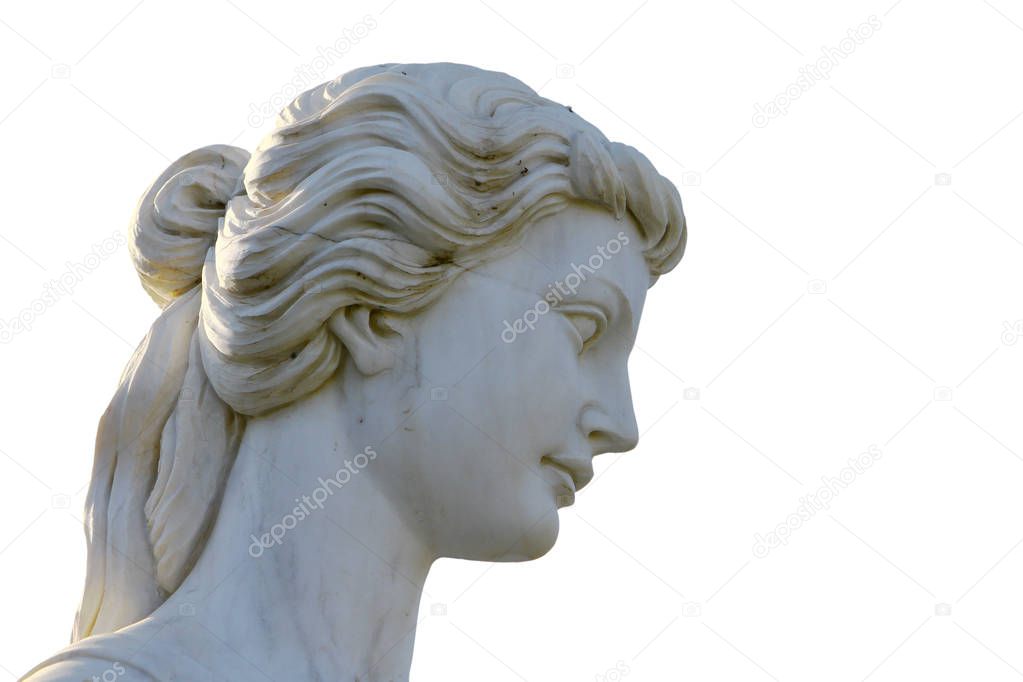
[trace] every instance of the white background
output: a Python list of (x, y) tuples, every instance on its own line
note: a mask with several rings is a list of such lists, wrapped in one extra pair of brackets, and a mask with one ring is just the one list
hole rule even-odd
[[(597, 459), (598, 478), (562, 516), (561, 539), (549, 556), (529, 564), (438, 563), (425, 586), (413, 680), (1013, 680), (1023, 676), (1023, 460), (1023, 346), (1023, 226), (1020, 221), (1023, 7), (1009, 0), (823, 2), (624, 2), (613, 6), (504, 0), (327, 2), (127, 1), (5, 4), (0, 11), (0, 197), (0, 321), (16, 319), (69, 267), (126, 226), (137, 197), (173, 158), (202, 145), (228, 142), (251, 149), (271, 126), (250, 116), (326, 48), (370, 17), (373, 24), (317, 81), (366, 64), (395, 61), (457, 61), (509, 72), (646, 154), (681, 189), (690, 227), (689, 249), (680, 267), (653, 288), (630, 367), (642, 440), (636, 452)], [(97, 421), (133, 348), (157, 316), (121, 247), (0, 347), (0, 679), (12, 678), (66, 643), (85, 572), (80, 518)], [(785, 523), (801, 501), (873, 444), (880, 458), (764, 559), (752, 554), (755, 536)], [(752, 115), (873, 14), (881, 26), (764, 127), (753, 126)]]

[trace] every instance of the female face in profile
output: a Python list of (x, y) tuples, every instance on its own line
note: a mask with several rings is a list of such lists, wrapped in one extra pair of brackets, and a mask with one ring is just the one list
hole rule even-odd
[(37, 667), (28, 680), (51, 680), (103, 676), (116, 662), (119, 679), (407, 679), (422, 586), (432, 562), (441, 557), (512, 562), (540, 557), (554, 545), (558, 530), (557, 508), (570, 504), (593, 475), (592, 457), (632, 448), (638, 439), (626, 368), (648, 287), (682, 258), (686, 226), (677, 192), (636, 150), (610, 141), (578, 116), (505, 75), (451, 63), (363, 68), (305, 93), (281, 113), (277, 126), (253, 154), (227, 146), (203, 147), (172, 164), (141, 199), (132, 232), (131, 252), (144, 287), (164, 310), (130, 364), (100, 427), (89, 506), (87, 583), (72, 646)]

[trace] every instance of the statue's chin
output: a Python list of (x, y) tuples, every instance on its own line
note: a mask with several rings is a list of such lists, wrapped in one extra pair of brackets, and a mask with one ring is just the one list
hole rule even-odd
[(540, 521), (519, 534), (518, 540), (510, 545), (507, 549), (492, 555), (478, 558), (485, 561), (510, 562), (521, 562), (537, 559), (548, 553), (553, 547), (557, 539), (559, 531), (559, 519), (556, 511), (552, 511)]

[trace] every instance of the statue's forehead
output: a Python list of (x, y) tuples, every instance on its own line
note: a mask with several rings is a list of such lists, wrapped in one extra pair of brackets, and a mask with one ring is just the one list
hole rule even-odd
[(649, 283), (649, 267), (643, 256), (638, 229), (631, 220), (618, 220), (602, 209), (575, 211), (571, 208), (540, 220), (526, 228), (527, 232), (521, 240), (500, 254), (464, 270), (460, 277), (474, 278), (485, 287), (495, 286), (506, 292), (518, 292), (524, 300), (535, 301), (555, 292), (557, 300), (576, 298), (590, 298), (620, 307), (635, 324), (638, 320)]

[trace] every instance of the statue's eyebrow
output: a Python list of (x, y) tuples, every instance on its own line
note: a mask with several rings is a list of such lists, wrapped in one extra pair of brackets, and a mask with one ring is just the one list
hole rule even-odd
[[(502, 283), (507, 286), (520, 292), (526, 293), (532, 296), (537, 296), (538, 292), (511, 279), (506, 276), (491, 273), (481, 272), (472, 268), (468, 268), (463, 266), (458, 266), (461, 271), (460, 275), (469, 275), (483, 278)], [(539, 298), (544, 297), (541, 291)]]
[[(597, 294), (615, 303), (612, 313), (616, 317), (623, 312), (627, 317), (628, 324), (634, 335), (636, 331), (636, 318), (629, 299), (619, 285), (613, 280), (600, 276), (598, 272), (586, 279), (573, 296), (568, 297), (564, 300), (569, 300), (587, 295), (587, 289), (595, 286), (598, 290)], [(541, 290), (537, 291), (522, 285), (504, 276), (500, 276), (492, 273), (486, 273), (463, 267), (461, 273), (485, 278), (500, 282), (513, 289), (534, 296), (539, 300), (544, 299), (545, 291)]]

